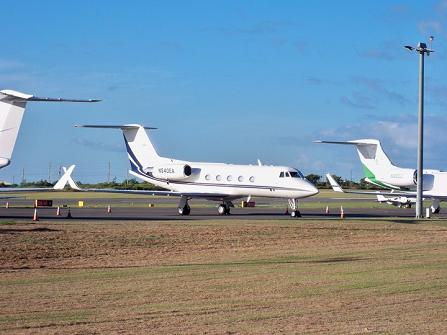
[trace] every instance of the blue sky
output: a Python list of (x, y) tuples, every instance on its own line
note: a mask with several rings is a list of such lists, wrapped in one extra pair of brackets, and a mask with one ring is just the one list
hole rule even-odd
[(447, 68), (447, 1), (133, 1), (128, 3), (108, 1), (43, 2), (10, 3), (2, 15), (3, 39), (0, 61), (0, 86), (42, 96), (104, 99), (100, 103), (88, 105), (35, 103), (28, 105), (11, 165), (0, 171), (0, 179), (20, 181), (23, 167), (27, 180), (46, 179), (50, 163), (52, 179), (56, 177), (59, 166), (77, 163), (76, 178), (82, 181), (98, 181), (107, 179), (107, 165), (111, 162), (112, 176), (120, 180), (126, 177), (128, 163), (120, 131), (73, 128), (74, 124), (106, 124), (139, 123), (160, 128), (151, 134), (160, 154), (181, 159), (249, 164), (260, 158), (264, 163), (295, 166), (306, 174), (331, 172), (356, 179), (361, 178), (361, 168), (353, 148), (312, 144), (315, 139), (344, 140), (375, 137), (380, 139), (393, 162), (409, 167), (416, 166), (417, 87), (418, 56), (403, 49), (403, 45), (425, 41), (433, 34), (435, 53), (426, 61), (426, 168), (447, 168), (446, 146)]

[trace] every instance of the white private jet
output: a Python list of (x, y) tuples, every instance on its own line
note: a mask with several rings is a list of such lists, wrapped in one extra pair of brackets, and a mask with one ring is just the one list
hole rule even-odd
[(165, 192), (121, 190), (84, 189), (88, 191), (148, 194), (173, 195), (181, 197), (177, 212), (181, 215), (190, 215), (189, 199), (200, 198), (221, 202), (217, 209), (220, 215), (229, 214), (234, 200), (246, 197), (251, 198), (252, 196), (282, 198), (288, 199), (292, 217), (299, 217), (298, 200), (318, 194), (318, 189), (308, 181), (304, 177), (300, 171), (294, 168), (282, 166), (248, 165), (238, 165), (219, 163), (193, 162), (160, 157), (156, 151), (147, 134), (145, 129), (155, 129), (135, 124), (126, 125), (85, 125), (76, 127), (97, 128), (113, 128), (122, 130), (131, 167), (130, 174), (151, 184), (170, 190)]
[(5, 167), (10, 164), (13, 151), (27, 103), (31, 101), (44, 102), (97, 102), (101, 100), (92, 99), (84, 100), (73, 99), (53, 98), (42, 98), (27, 94), (11, 90), (1, 90), (0, 93), (0, 169)]
[[(340, 144), (347, 145), (355, 145), (362, 165), (366, 181), (380, 187), (393, 190), (392, 192), (377, 192), (355, 191), (342, 190), (340, 186), (333, 179), (333, 183), (328, 177), (334, 189), (339, 192), (367, 194), (373, 194), (378, 196), (378, 202), (386, 202), (401, 207), (410, 207), (415, 201), (416, 194), (417, 172), (415, 169), (396, 167), (390, 160), (382, 148), (380, 141), (376, 139), (361, 139), (363, 140), (341, 141), (314, 141), (318, 143)], [(423, 195), (424, 199), (432, 199), (431, 211), (437, 214), (440, 210), (440, 201), (447, 201), (447, 173), (439, 170), (428, 169), (424, 169), (423, 174)]]

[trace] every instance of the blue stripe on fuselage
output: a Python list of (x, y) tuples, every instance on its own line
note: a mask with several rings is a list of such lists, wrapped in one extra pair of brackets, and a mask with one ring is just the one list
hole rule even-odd
[[(229, 184), (207, 183), (196, 182), (180, 181), (172, 181), (172, 180), (168, 182), (171, 184), (183, 185), (206, 186), (227, 188), (230, 187), (234, 188), (257, 189), (273, 189), (278, 190), (299, 191), (303, 191), (302, 189), (296, 188), (272, 186), (250, 185)], [(153, 177), (151, 173), (145, 173), (141, 171), (133, 171), (143, 177), (156, 181), (166, 182), (166, 180)]]

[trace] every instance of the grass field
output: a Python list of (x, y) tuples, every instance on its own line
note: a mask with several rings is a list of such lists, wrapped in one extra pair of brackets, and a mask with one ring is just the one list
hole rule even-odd
[(369, 333), (400, 334), (447, 333), (447, 221), (435, 221), (416, 224), (412, 220), (324, 221), (309, 220), (291, 221), (220, 221), (110, 222), (41, 222), (37, 224), (6, 222), (0, 225), (0, 332), (7, 334), (57, 333), (88, 334), (102, 333), (161, 334), (185, 333), (250, 334), (290, 333), (357, 334)]

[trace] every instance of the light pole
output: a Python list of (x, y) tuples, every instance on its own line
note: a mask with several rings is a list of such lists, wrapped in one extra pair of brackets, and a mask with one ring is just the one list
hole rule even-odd
[[(417, 47), (407, 46), (404, 47), (411, 51), (416, 51), (419, 55), (419, 102), (418, 125), (418, 143), (417, 166), (417, 188), (416, 211), (416, 218), (423, 218), (423, 149), (423, 137), (424, 115), (424, 57), (426, 53), (429, 56), (433, 50), (427, 48), (426, 43), (420, 42)], [(433, 40), (433, 36), (430, 36), (430, 47)]]

